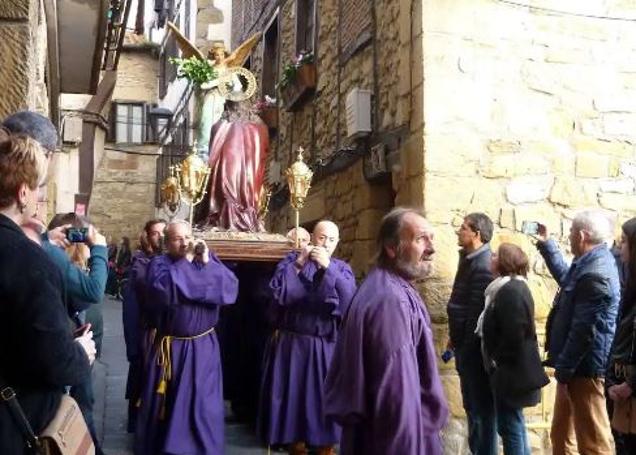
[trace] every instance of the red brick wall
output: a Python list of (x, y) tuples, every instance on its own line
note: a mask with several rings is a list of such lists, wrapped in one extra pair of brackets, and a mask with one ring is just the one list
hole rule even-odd
[(263, 27), (270, 19), (277, 7), (288, 2), (293, 2), (296, 0), (234, 0), (232, 12), (232, 49), (244, 42), (242, 41), (257, 31), (262, 31)]
[(369, 0), (340, 0), (342, 11), (340, 24), (341, 44), (341, 52), (346, 55), (350, 54), (358, 45), (363, 33), (370, 30), (372, 23), (372, 17), (371, 6)]

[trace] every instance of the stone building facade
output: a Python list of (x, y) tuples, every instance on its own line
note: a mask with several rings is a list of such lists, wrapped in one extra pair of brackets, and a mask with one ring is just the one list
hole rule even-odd
[(112, 104), (109, 117), (110, 129), (104, 148), (104, 152), (97, 164), (91, 201), (91, 219), (101, 231), (117, 240), (124, 236), (129, 236), (134, 244), (145, 222), (156, 216), (156, 170), (159, 148), (150, 123), (149, 110), (152, 105), (157, 102), (158, 58), (158, 47), (149, 42), (142, 36), (127, 34), (119, 65), (117, 82), (112, 98)]
[(16, 111), (26, 109), (35, 110), (46, 115), (48, 111), (48, 93), (45, 81), (47, 44), (46, 21), (42, 2), (35, 0), (12, 0), (0, 2), (0, 53), (3, 57), (2, 70), (0, 74), (0, 87), (4, 87), (0, 100), (0, 119)]
[[(307, 224), (326, 216), (340, 224), (342, 241), (337, 254), (349, 260), (359, 277), (366, 273), (380, 217), (395, 205), (423, 206), (436, 231), (436, 274), (420, 285), (432, 317), (439, 352), (447, 338), (446, 304), (458, 261), (455, 232), (465, 213), (483, 210), (496, 222), (495, 246), (504, 239), (520, 244), (532, 259), (530, 283), (535, 298), (538, 327), (541, 331), (556, 288), (529, 238), (519, 232), (523, 220), (543, 220), (564, 246), (575, 211), (590, 207), (605, 208), (619, 223), (636, 214), (636, 94), (635, 3), (616, 0), (585, 2), (546, 0), (528, 5), (492, 0), (347, 0), (311, 2), (296, 0), (234, 2), (233, 46), (257, 30), (266, 33), (248, 62), (263, 84), (271, 72), (266, 66), (274, 54), (277, 80), (296, 53), (298, 6), (316, 5), (314, 47), (317, 82), (315, 94), (294, 112), (286, 112), (279, 98), (278, 129), (272, 132), (269, 181), (275, 189), (284, 187), (281, 173), (293, 160), (299, 145), (310, 151), (308, 160), (317, 173), (301, 220)], [(440, 365), (453, 416), (445, 433), (447, 454), (467, 454), (466, 432), (457, 377), (451, 364)], [(346, 139), (346, 96), (353, 87), (372, 90), (372, 135), (362, 140)], [(550, 453), (548, 433), (554, 385), (545, 388), (543, 403), (527, 412), (534, 454)], [(294, 221), (281, 189), (274, 194), (269, 227), (283, 233)], [(388, 173), (369, 177), (368, 166), (377, 144), (383, 145)], [(276, 38), (275, 54), (265, 49)]]

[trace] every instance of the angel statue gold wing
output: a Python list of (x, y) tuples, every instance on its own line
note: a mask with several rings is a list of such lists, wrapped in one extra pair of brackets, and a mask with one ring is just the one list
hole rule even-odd
[(254, 34), (231, 53), (227, 52), (223, 42), (215, 43), (208, 53), (207, 59), (201, 51), (181, 33), (173, 23), (167, 22), (168, 28), (173, 34), (184, 59), (194, 58), (203, 61), (208, 61), (214, 70), (215, 77), (199, 85), (202, 92), (199, 97), (195, 121), (197, 121), (197, 152), (203, 159), (207, 159), (210, 139), (211, 128), (222, 116), (226, 100), (237, 101), (243, 101), (253, 96), (257, 88), (257, 83), (253, 74), (247, 69), (242, 67), (250, 53), (261, 37), (262, 33)]

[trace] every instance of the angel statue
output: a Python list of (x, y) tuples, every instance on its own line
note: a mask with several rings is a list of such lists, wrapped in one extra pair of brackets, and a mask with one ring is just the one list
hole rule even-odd
[[(207, 161), (211, 169), (206, 196), (195, 213), (195, 223), (200, 226), (208, 226), (219, 229), (246, 232), (264, 232), (262, 197), (268, 192), (263, 189), (265, 174), (266, 158), (269, 147), (269, 130), (257, 115), (253, 115), (246, 103), (239, 103), (253, 96), (257, 85), (253, 74), (241, 66), (262, 34), (255, 34), (229, 55), (222, 44), (215, 45), (210, 52), (211, 63), (216, 73), (216, 78), (200, 85), (205, 92), (197, 134), (198, 153)], [(173, 25), (169, 23), (185, 58), (195, 57), (199, 59), (205, 58)]]
[[(256, 81), (252, 73), (242, 67), (250, 53), (261, 37), (262, 33), (256, 33), (243, 43), (231, 54), (226, 51), (225, 46), (222, 42), (215, 43), (208, 53), (208, 60), (214, 71), (215, 77), (203, 83), (199, 87), (204, 93), (202, 102), (197, 109), (198, 127), (196, 135), (197, 152), (203, 159), (207, 159), (211, 128), (223, 115), (226, 100), (240, 101), (250, 98), (256, 91)], [(184, 59), (195, 58), (202, 61), (206, 60), (204, 54), (191, 42), (187, 39), (173, 23), (167, 22), (169, 29), (175, 36), (176, 41)]]

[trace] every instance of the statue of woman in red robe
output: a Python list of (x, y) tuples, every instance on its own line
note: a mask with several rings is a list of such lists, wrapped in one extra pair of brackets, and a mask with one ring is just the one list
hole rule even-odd
[(211, 170), (208, 189), (209, 203), (206, 224), (224, 230), (248, 232), (265, 232), (263, 221), (259, 215), (259, 205), (264, 182), (266, 159), (269, 146), (269, 135), (267, 126), (255, 115), (249, 114), (243, 106), (228, 107), (225, 116), (213, 126), (209, 148), (209, 163)]

